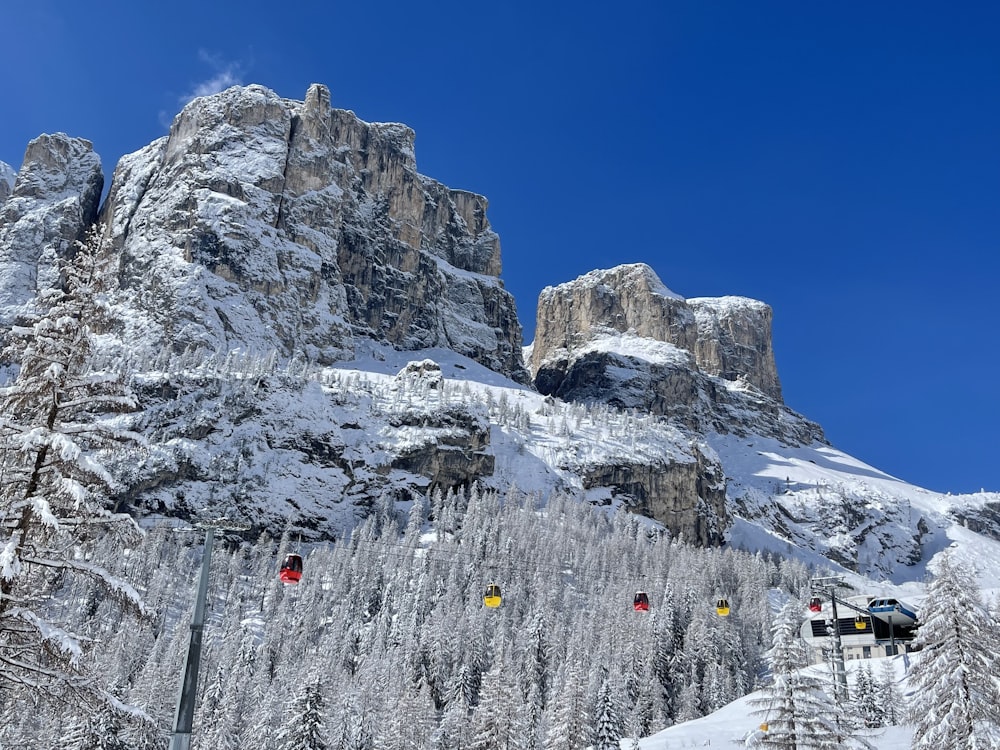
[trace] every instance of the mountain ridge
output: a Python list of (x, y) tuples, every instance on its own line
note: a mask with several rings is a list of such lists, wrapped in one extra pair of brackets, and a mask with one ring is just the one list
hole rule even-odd
[(327, 88), (314, 84), (300, 103), (258, 86), (237, 87), (192, 102), (175, 118), (170, 134), (121, 159), (98, 214), (100, 163), (89, 142), (58, 134), (33, 141), (0, 214), (0, 305), (6, 325), (31, 310), (37, 288), (54, 282), (58, 263), (94, 223), (119, 264), (114, 302), (118, 325), (104, 340), (106, 361), (123, 358), (133, 367), (142, 406), (131, 423), (150, 440), (146, 453), (113, 461), (124, 488), (116, 501), (140, 513), (191, 514), (206, 507), (242, 514), (273, 531), (288, 527), (315, 539), (345, 534), (382, 499), (405, 503), (415, 495), (468, 489), (474, 482), (540, 493), (573, 492), (584, 502), (636, 512), (699, 544), (739, 543), (818, 556), (843, 569), (903, 582), (945, 546), (957, 518), (997, 538), (996, 494), (952, 500), (908, 486), (835, 451), (816, 424), (784, 405), (771, 342), (771, 309), (763, 302), (735, 297), (682, 299), (642, 263), (597, 271), (541, 292), (535, 341), (523, 351), (513, 299), (502, 285), (499, 239), (486, 218), (486, 198), (449, 188), (416, 172), (412, 130), (401, 124), (363, 123), (347, 110), (332, 109)]

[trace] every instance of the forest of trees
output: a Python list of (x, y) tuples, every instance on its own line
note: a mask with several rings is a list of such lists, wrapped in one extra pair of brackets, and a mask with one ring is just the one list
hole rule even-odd
[[(395, 504), (385, 503), (347, 539), (302, 550), (306, 572), (301, 584), (286, 587), (277, 580), (277, 565), (294, 540), (231, 540), (214, 554), (194, 745), (201, 748), (282, 747), (278, 737), (294, 736), (311, 712), (322, 717), (322, 731), (329, 748), (576, 748), (598, 742), (602, 736), (644, 736), (675, 722), (705, 714), (752, 690), (764, 672), (762, 656), (771, 639), (768, 591), (774, 587), (795, 595), (809, 585), (804, 566), (726, 550), (698, 549), (675, 541), (626, 514), (611, 519), (570, 497), (552, 498), (546, 505), (513, 489), (506, 493), (435, 494), (431, 500), (416, 499), (402, 519)], [(95, 548), (92, 559), (135, 586), (156, 616), (140, 626), (87, 581), (66, 581), (52, 601), (61, 618), (95, 640), (94, 656), (101, 679), (113, 696), (146, 712), (163, 737), (171, 726), (200, 557), (202, 534), (155, 527), (135, 548), (110, 541)], [(93, 719), (90, 712), (51, 711), (40, 696), (23, 692), (3, 704), (0, 741), (19, 748), (18, 738), (33, 737), (37, 748), (68, 748), (65, 738)], [(156, 732), (126, 713), (117, 722), (126, 747), (155, 747)], [(490, 581), (501, 585), (504, 601), (498, 610), (483, 608), (482, 591)], [(631, 599), (638, 588), (650, 592), (651, 612), (633, 612)], [(719, 595), (728, 597), (733, 614), (721, 619), (714, 609)]]

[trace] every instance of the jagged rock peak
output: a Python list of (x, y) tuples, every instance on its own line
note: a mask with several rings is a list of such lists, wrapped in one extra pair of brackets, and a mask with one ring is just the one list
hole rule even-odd
[(304, 101), (304, 105), (302, 110), (303, 116), (310, 115), (322, 118), (328, 118), (331, 107), (331, 95), (328, 87), (322, 84), (313, 83), (308, 89)]
[(533, 382), (538, 392), (570, 401), (611, 406), (665, 417), (676, 425), (695, 434), (754, 434), (776, 438), (787, 444), (802, 445), (825, 441), (821, 428), (783, 405), (771, 341), (771, 309), (762, 302), (738, 297), (684, 299), (667, 289), (648, 265), (634, 264), (590, 273), (565, 284), (544, 289), (539, 298), (536, 337), (529, 350)]
[(668, 289), (648, 265), (636, 263), (590, 272), (573, 281), (543, 289), (539, 298), (536, 322), (536, 336), (532, 351), (531, 369), (536, 373), (547, 359), (576, 349), (595, 337), (609, 331), (630, 332), (638, 336), (671, 343), (684, 349), (693, 350), (697, 329), (695, 317), (682, 298)]
[(595, 339), (615, 332), (669, 344), (690, 353), (701, 372), (729, 380), (742, 380), (779, 401), (781, 396), (771, 341), (771, 310), (764, 302), (738, 297), (685, 299), (667, 288), (648, 264), (636, 263), (590, 272), (572, 281), (542, 290), (539, 300), (535, 341), (532, 347), (531, 366), (536, 375), (549, 360), (565, 358), (568, 353), (581, 349)]
[(93, 151), (93, 144), (87, 139), (71, 137), (64, 133), (42, 134), (29, 143), (12, 194), (16, 197), (26, 197), (49, 200), (80, 197), (87, 202), (85, 216), (91, 218), (95, 217), (103, 181), (100, 157)]
[(71, 252), (73, 243), (82, 238), (86, 230), (96, 219), (104, 179), (100, 160), (90, 141), (58, 133), (36, 137), (27, 147), (22, 165), (11, 187), (9, 181), (12, 171), (0, 170), (0, 190), (11, 188), (0, 209), (0, 324), (7, 326), (30, 304), (38, 290), (55, 283), (57, 259)]
[(663, 297), (675, 300), (684, 300), (682, 296), (669, 289), (661, 280), (652, 268), (645, 263), (621, 264), (611, 269), (598, 269), (589, 272), (567, 285), (577, 285), (587, 286), (606, 285), (623, 291), (634, 288), (652, 295)]
[(528, 378), (521, 359), (521, 333), (513, 300), (500, 281), (500, 243), (485, 217), (485, 198), (449, 188), (416, 172), (413, 130), (401, 124), (364, 122), (347, 110), (331, 109), (329, 89), (314, 83), (302, 102), (284, 99), (261, 85), (238, 87), (190, 102), (174, 120), (169, 136), (122, 160), (116, 172), (105, 211), (108, 232), (122, 256), (122, 303), (149, 344), (186, 348), (276, 350), (286, 356), (298, 351), (319, 364), (350, 358), (360, 336), (407, 350), (445, 346), (522, 381)]

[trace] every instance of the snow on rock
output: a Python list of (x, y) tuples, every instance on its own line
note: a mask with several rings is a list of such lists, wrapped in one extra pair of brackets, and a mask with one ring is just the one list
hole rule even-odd
[(323, 366), (351, 358), (361, 339), (369, 338), (409, 350), (445, 345), (515, 379), (527, 380), (521, 359), (521, 333), (513, 300), (500, 283), (499, 240), (486, 219), (486, 199), (447, 187), (416, 172), (412, 130), (403, 125), (362, 122), (350, 111), (332, 109), (327, 87), (313, 84), (302, 103), (286, 99), (261, 86), (252, 85), (193, 100), (175, 119), (168, 137), (120, 161), (105, 209), (108, 233), (122, 256), (122, 291), (118, 302), (131, 348), (200, 348), (215, 352), (275, 350), (282, 358), (298, 353)]
[[(38, 137), (28, 145), (22, 165), (11, 193), (0, 207), (0, 323), (7, 327), (22, 313), (29, 309), (38, 289), (53, 285), (57, 278), (56, 261), (70, 252), (74, 242), (83, 238), (86, 229), (95, 221), (103, 184), (103, 174), (100, 160), (89, 141), (58, 133)], [(5, 173), (0, 182), (6, 185), (10, 175)]]
[(732, 541), (743, 547), (769, 549), (816, 561), (829, 560), (841, 569), (896, 585), (924, 579), (927, 564), (945, 550), (960, 548), (968, 552), (967, 560), (979, 571), (985, 587), (992, 588), (1000, 578), (1000, 540), (976, 533), (967, 527), (967, 516), (976, 505), (984, 507), (997, 500), (996, 493), (982, 493), (978, 496), (948, 496), (920, 488), (882, 472), (825, 444), (791, 446), (770, 438), (714, 434), (707, 441), (716, 450), (729, 481), (727, 490), (732, 513), (770, 535), (771, 542), (752, 534), (746, 525), (733, 532)]
[[(513, 300), (500, 283), (500, 241), (486, 220), (486, 198), (442, 185), (416, 171), (413, 130), (402, 124), (361, 122), (352, 112), (332, 108), (327, 88), (314, 84), (300, 103), (258, 86), (238, 87), (191, 102), (175, 119), (169, 135), (120, 160), (99, 223), (120, 258), (121, 289), (114, 300), (122, 339), (106, 338), (105, 356), (136, 362), (140, 409), (125, 420), (149, 439), (148, 453), (106, 457), (127, 490), (121, 500), (141, 512), (187, 516), (205, 509), (245, 517), (276, 532), (290, 525), (311, 537), (340, 536), (383, 501), (479, 483), (537, 493), (570, 492), (590, 503), (627, 508), (703, 544), (729, 543), (790, 554), (899, 587), (921, 579), (928, 563), (945, 548), (1000, 562), (1000, 500), (994, 492), (954, 498), (914, 488), (831, 448), (818, 425), (784, 406), (771, 343), (771, 308), (742, 297), (682, 298), (641, 262), (594, 272), (541, 292), (535, 342), (523, 348)], [(29, 309), (37, 289), (54, 281), (55, 262), (95, 219), (103, 176), (90, 142), (57, 134), (32, 141), (19, 174), (0, 164), (0, 189), (12, 191), (0, 208), (0, 314), (9, 322)], [(539, 393), (528, 389), (527, 359)]]
[(543, 289), (539, 298), (536, 319), (536, 336), (533, 345), (531, 367), (535, 374), (553, 359), (558, 359), (591, 337), (593, 331), (631, 332), (640, 337), (671, 343), (683, 349), (692, 350), (696, 335), (695, 317), (682, 298), (668, 290), (649, 266), (642, 264), (629, 264), (606, 270), (593, 271), (573, 281)]
[(13, 190), (16, 178), (16, 172), (11, 166), (4, 162), (0, 161), (0, 206), (6, 200)]
[(206, 508), (279, 531), (289, 522), (310, 537), (340, 536), (363, 518), (378, 497), (406, 501), (434, 490), (466, 487), (474, 482), (504, 491), (513, 485), (544, 498), (557, 491), (586, 494), (596, 502), (616, 504), (662, 521), (670, 530), (707, 544), (722, 541), (725, 487), (714, 451), (659, 418), (554, 401), (447, 349), (416, 352), (418, 358), (406, 364), (406, 352), (373, 348), (364, 359), (319, 369), (294, 360), (277, 366), (252, 358), (230, 358), (185, 369), (180, 357), (163, 371), (146, 373), (135, 383), (142, 410), (133, 417), (136, 429), (155, 438), (142, 456), (107, 457), (130, 490), (124, 500), (138, 512), (187, 516)]
[(687, 300), (697, 319), (698, 332), (694, 353), (698, 366), (707, 373), (731, 381), (746, 381), (776, 401), (781, 401), (781, 389), (774, 356), (771, 333), (773, 314), (770, 306), (762, 302), (744, 297), (726, 296), (717, 298), (692, 298)]
[(763, 302), (737, 297), (684, 299), (670, 292), (646, 264), (633, 264), (590, 273), (556, 287), (548, 287), (540, 294), (535, 341), (531, 344), (530, 363), (538, 391), (571, 401), (598, 402), (653, 412), (697, 431), (754, 432), (804, 444), (823, 439), (821, 430), (783, 405), (771, 341), (771, 309)]

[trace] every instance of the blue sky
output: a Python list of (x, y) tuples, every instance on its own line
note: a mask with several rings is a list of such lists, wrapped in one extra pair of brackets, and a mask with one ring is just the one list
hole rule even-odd
[(505, 283), (515, 296), (530, 341), (538, 291), (597, 268), (638, 261), (649, 263), (672, 290), (686, 297), (738, 294), (764, 300), (775, 309), (775, 350), (787, 404), (822, 424), (835, 446), (908, 481), (939, 491), (1000, 490), (997, 286), (1000, 240), (1000, 5), (990, 2), (669, 2), (351, 2), (104, 2), (94, 6), (62, 0), (37, 0), (1, 11), (0, 158), (18, 168), (27, 142), (42, 132), (64, 131), (93, 141), (109, 175), (118, 158), (161, 135), (187, 98), (235, 83), (262, 83), (286, 97), (301, 99), (312, 81), (329, 85), (334, 106), (353, 110), (365, 121), (402, 121), (415, 129), (418, 169), (446, 184), (489, 197), (489, 218), (502, 238)]

